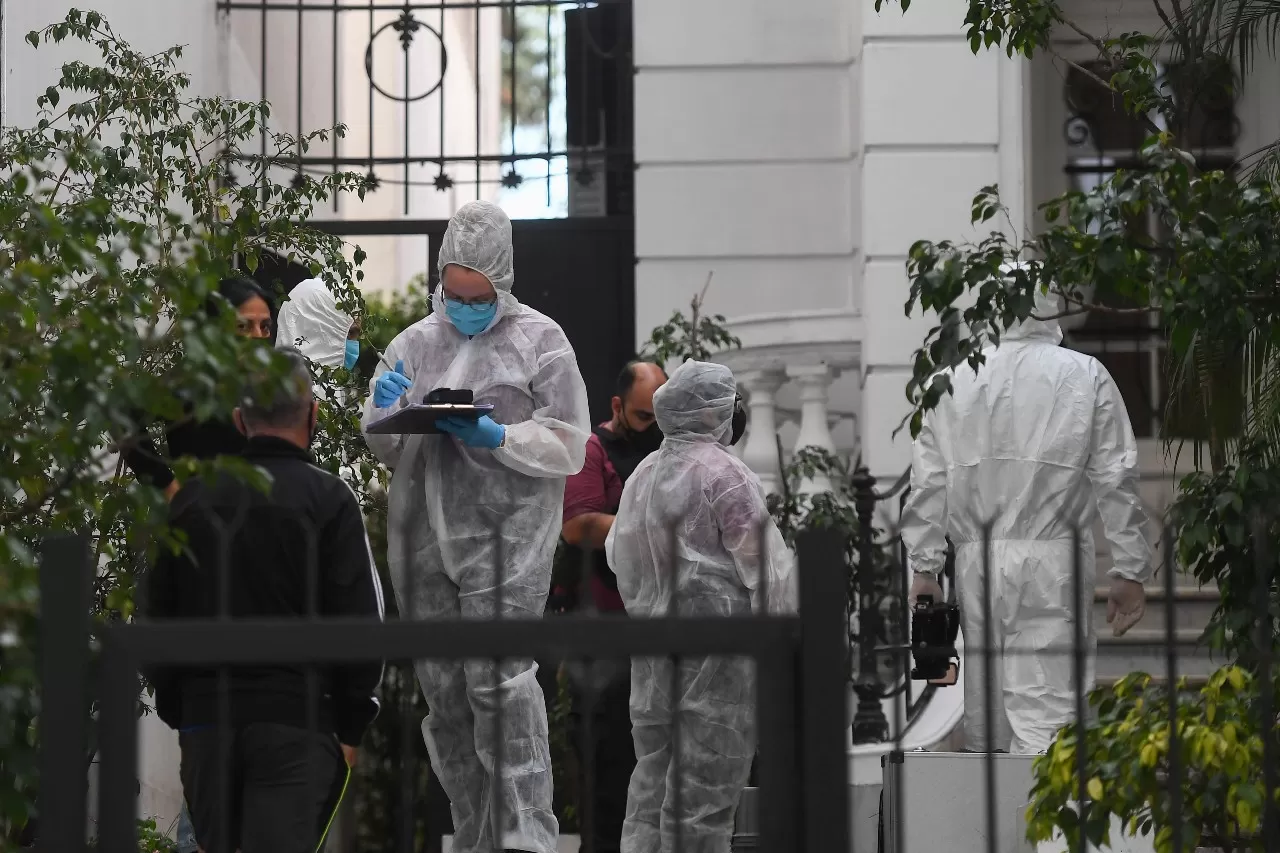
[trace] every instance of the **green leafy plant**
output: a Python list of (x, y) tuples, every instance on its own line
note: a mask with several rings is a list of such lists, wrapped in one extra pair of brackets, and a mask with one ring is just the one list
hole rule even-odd
[[(770, 513), (789, 545), (794, 546), (796, 536), (805, 529), (836, 529), (845, 539), (849, 559), (856, 559), (859, 537), (858, 522), (854, 508), (856, 493), (852, 484), (852, 469), (844, 459), (822, 448), (805, 447), (798, 450), (791, 461), (782, 466), (781, 491), (766, 497)], [(813, 493), (802, 490), (803, 482), (821, 476), (828, 477), (832, 490)], [(783, 461), (780, 439), (778, 443), (779, 461)]]
[(568, 672), (562, 667), (556, 674), (556, 691), (547, 703), (550, 746), (555, 790), (559, 801), (557, 816), (562, 834), (580, 832), (579, 792), (577, 786), (578, 759), (576, 745), (572, 741), (570, 716), (572, 712), (572, 697)]
[[(905, 642), (905, 603), (902, 599), (902, 571), (895, 558), (896, 543), (881, 528), (873, 526), (870, 532), (872, 543), (870, 561), (864, 561), (862, 544), (864, 535), (856, 513), (857, 491), (855, 473), (861, 466), (860, 458), (852, 463), (822, 448), (805, 447), (798, 450), (791, 461), (782, 466), (781, 491), (767, 497), (769, 512), (789, 546), (794, 547), (798, 535), (805, 530), (836, 530), (842, 537), (850, 571), (847, 592), (851, 650), (868, 640), (861, 636), (861, 593), (865, 592), (878, 603), (883, 623), (875, 640), (877, 645), (890, 646)], [(896, 671), (902, 668), (902, 658), (890, 652), (880, 656), (878, 667), (881, 671)], [(816, 478), (826, 478), (831, 488), (821, 491), (804, 490), (801, 485)], [(858, 656), (851, 653), (849, 660), (851, 681), (857, 678)], [(782, 462), (782, 447), (778, 441), (778, 454)]]
[[(1256, 443), (1243, 445), (1234, 462), (1215, 472), (1195, 472), (1182, 479), (1171, 515), (1180, 564), (1201, 583), (1216, 583), (1221, 598), (1204, 632), (1209, 645), (1247, 668), (1256, 669), (1263, 651), (1275, 651), (1280, 633), (1280, 575), (1276, 565), (1277, 553), (1259, 548), (1259, 543), (1280, 543), (1280, 525), (1271, 509), (1280, 501), (1280, 472), (1268, 458), (1268, 448)], [(1257, 620), (1264, 613), (1267, 623), (1263, 633), (1272, 649), (1258, 649)]]
[[(96, 567), (94, 614), (98, 622), (130, 618), (136, 581), (157, 547), (170, 546), (160, 493), (136, 485), (116, 459), (116, 449), (162, 420), (204, 419), (235, 407), (250, 381), (278, 382), (285, 373), (274, 351), (238, 338), (230, 312), (212, 322), (204, 309), (236, 257), (252, 266), (268, 251), (299, 261), (326, 278), (343, 304), (358, 306), (359, 252), (348, 262), (341, 240), (303, 225), (314, 205), (340, 193), (364, 194), (364, 176), (342, 173), (315, 178), (280, 174), (274, 156), (307, 148), (340, 128), (297, 137), (267, 131), (268, 105), (192, 96), (190, 78), (178, 69), (181, 47), (144, 55), (122, 40), (98, 13), (73, 10), (60, 22), (26, 37), (33, 47), (74, 40), (96, 59), (68, 61), (38, 101), (41, 116), (33, 128), (5, 128), (0, 145), (0, 311), (9, 321), (0, 346), (0, 562), (0, 838), (10, 842), (29, 820), (38, 792), (39, 701), (34, 654), (38, 606), (35, 566), (40, 543), (48, 533), (88, 534)], [(181, 480), (222, 467), (249, 477), (250, 472), (232, 462), (200, 465), (173, 460)], [(243, 152), (258, 147), (260, 132), (267, 136), (267, 161)]]
[[(1153, 684), (1150, 676), (1139, 673), (1124, 678), (1113, 688), (1094, 691), (1089, 700), (1097, 719), (1086, 726), (1082, 742), (1077, 726), (1066, 727), (1034, 766), (1035, 783), (1027, 816), (1029, 841), (1047, 841), (1057, 836), (1065, 840), (1071, 853), (1085, 853), (1086, 845), (1109, 846), (1113, 819), (1117, 817), (1129, 835), (1152, 835), (1157, 853), (1175, 850), (1175, 835), (1181, 835), (1180, 850), (1210, 847), (1230, 851), (1265, 851), (1265, 840), (1259, 836), (1266, 794), (1263, 764), (1266, 737), (1279, 747), (1277, 724), (1261, 725), (1257, 709), (1260, 687), (1254, 675), (1242, 667), (1228, 666), (1216, 672), (1201, 690), (1189, 690), (1184, 679), (1174, 691)], [(1085, 752), (1082, 792), (1079, 750)]]
[[(159, 829), (155, 820), (151, 818), (137, 820), (138, 853), (177, 853), (178, 849), (177, 843), (163, 831)], [(90, 853), (95, 853), (99, 850), (96, 838), (88, 846)]]

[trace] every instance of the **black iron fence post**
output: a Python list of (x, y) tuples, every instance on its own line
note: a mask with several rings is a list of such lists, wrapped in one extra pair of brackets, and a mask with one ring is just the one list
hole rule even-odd
[(847, 623), (845, 569), (847, 562), (843, 537), (833, 529), (805, 531), (797, 541), (801, 624), (800, 667), (802, 715), (804, 842), (802, 849), (808, 853), (849, 850), (849, 809), (848, 758), (842, 745), (847, 718), (846, 667)]
[(858, 559), (853, 578), (857, 598), (859, 647), (851, 651), (858, 656), (859, 666), (854, 688), (859, 701), (852, 725), (852, 739), (855, 744), (883, 742), (889, 738), (889, 725), (881, 703), (886, 691), (878, 672), (876, 647), (886, 639), (877, 591), (877, 565), (873, 518), (875, 507), (879, 498), (875, 491), (876, 479), (865, 466), (859, 466), (851, 480), (855, 490), (855, 509), (858, 521)]
[(39, 846), (43, 850), (71, 853), (85, 850), (87, 781), (86, 766), (88, 747), (88, 682), (91, 585), (92, 574), (87, 540), (83, 536), (59, 535), (44, 540), (40, 568), (40, 672), (41, 684), (40, 747)]

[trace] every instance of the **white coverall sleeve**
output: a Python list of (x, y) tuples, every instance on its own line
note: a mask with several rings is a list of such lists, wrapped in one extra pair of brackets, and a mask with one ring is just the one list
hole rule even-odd
[[(727, 477), (712, 486), (711, 513), (719, 528), (723, 545), (732, 558), (740, 580), (751, 591), (752, 613), (793, 614), (798, 611), (798, 594), (794, 557), (769, 513), (763, 492), (758, 482), (743, 476), (739, 479)], [(734, 474), (743, 474), (735, 469)]]
[(494, 457), (508, 468), (531, 477), (564, 478), (579, 473), (585, 462), (586, 444), (590, 435), (590, 420), (586, 389), (570, 344), (563, 338), (562, 346), (543, 355), (530, 385), (535, 408), (531, 419), (507, 426), (503, 445), (494, 451)]
[[(391, 369), (380, 361), (377, 370), (370, 382), (369, 395), (364, 402), (361, 420), (362, 429), (366, 429), (371, 424), (393, 413), (410, 401), (414, 392), (412, 387), (392, 406), (385, 409), (375, 408), (373, 393), (379, 378)], [(370, 434), (366, 430), (365, 440), (376, 457), (384, 464), (394, 470), (398, 463), (408, 437), (404, 435)], [(403, 332), (393, 340), (383, 355), (384, 361), (393, 366), (400, 360), (404, 360), (406, 374), (412, 379), (414, 371), (409, 365), (411, 360), (404, 355)]]
[(1098, 364), (1099, 369), (1087, 473), (1092, 485), (1099, 512), (1113, 558), (1113, 567), (1107, 575), (1142, 582), (1149, 580), (1153, 571), (1151, 548), (1146, 537), (1148, 517), (1138, 492), (1138, 450), (1135, 436), (1118, 388), (1105, 368)]
[(915, 573), (927, 573), (940, 577), (945, 565), (947, 545), (948, 504), (946, 463), (939, 449), (936, 434), (933, 428), (933, 416), (930, 412), (923, 420), (922, 429), (913, 444), (910, 491), (900, 519), (901, 535), (907, 554), (908, 568)]

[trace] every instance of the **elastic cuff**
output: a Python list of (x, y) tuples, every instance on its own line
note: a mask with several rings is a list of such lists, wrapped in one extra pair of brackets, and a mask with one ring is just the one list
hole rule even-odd
[(1126, 570), (1113, 567), (1107, 571), (1107, 577), (1114, 579), (1123, 579), (1132, 581), (1138, 583), (1146, 584), (1154, 575), (1154, 571), (1148, 571), (1144, 573), (1136, 573)]

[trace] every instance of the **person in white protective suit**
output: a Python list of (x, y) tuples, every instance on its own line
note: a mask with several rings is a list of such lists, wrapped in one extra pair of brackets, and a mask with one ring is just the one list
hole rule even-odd
[[(439, 253), (440, 284), (433, 293), (433, 313), (401, 333), (385, 352), (386, 367), (374, 377), (363, 419), (365, 427), (436, 388), (470, 389), (476, 402), (494, 404), (492, 418), (440, 422), (447, 435), (366, 436), (371, 449), (394, 470), (389, 495), (389, 570), (402, 617), (412, 619), (541, 618), (549, 591), (553, 558), (560, 529), (564, 479), (582, 469), (590, 426), (587, 397), (574, 352), (562, 329), (551, 319), (521, 304), (511, 292), (514, 279), (511, 222), (495, 204), (473, 201), (461, 207), (449, 222)], [(506, 659), (499, 667), (489, 660), (417, 662), (416, 672), (430, 711), (421, 728), (434, 769), (450, 799), (454, 825), (453, 849), (462, 853), (514, 850), (555, 853), (559, 828), (552, 810), (553, 786), (545, 705), (532, 660)], [(495, 753), (495, 718), (501, 700), (501, 771)]]
[[(604, 545), (629, 617), (698, 616), (741, 616), (756, 613), (795, 613), (796, 595), (793, 557), (769, 514), (762, 485), (746, 465), (729, 451), (737, 385), (728, 367), (687, 360), (653, 396), (653, 411), (664, 438), (659, 450), (645, 458), (625, 484), (618, 513)], [(748, 778), (755, 750), (755, 664), (750, 658), (682, 658), (677, 675), (668, 659), (633, 658), (630, 708), (637, 764), (630, 780), (620, 853), (652, 853), (673, 848), (678, 822), (682, 849), (691, 853), (729, 853), (737, 804)], [(679, 742), (680, 758), (673, 757), (673, 742)]]
[[(1145, 609), (1145, 582), (1152, 573), (1151, 549), (1144, 535), (1148, 517), (1138, 495), (1138, 447), (1119, 389), (1103, 365), (1088, 355), (1062, 348), (1057, 295), (1038, 291), (1032, 316), (1008, 328), (977, 373), (964, 364), (952, 376), (954, 392), (927, 414), (914, 444), (910, 494), (902, 515), (902, 535), (913, 576), (911, 599), (926, 593), (941, 601), (940, 577), (949, 535), (955, 547), (955, 572), (964, 644), (964, 735), (966, 751), (1043, 752), (1076, 712), (1076, 689), (1091, 690), (1096, 642), (1091, 617), (1095, 578), (1093, 524), (1100, 516), (1113, 558), (1107, 620), (1118, 637), (1139, 621)], [(983, 672), (983, 589), (988, 565), (993, 673)], [(1082, 617), (1087, 651), (1086, 684), (1074, 685), (1075, 619)], [(995, 698), (994, 731), (986, 731), (987, 691)], [(1073, 604), (1077, 565), (1083, 599)], [(984, 525), (990, 523), (988, 555), (984, 561)], [(1072, 554), (1073, 537), (1079, 530), (1079, 562)]]
[(289, 293), (288, 299), (280, 309), (277, 321), (277, 347), (297, 349), (309, 361), (327, 368), (344, 367), (349, 370), (354, 367), (360, 353), (359, 329), (353, 317), (340, 309), (333, 294), (321, 279), (315, 278), (298, 283)]

